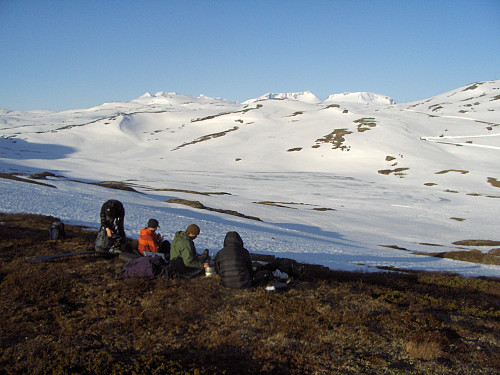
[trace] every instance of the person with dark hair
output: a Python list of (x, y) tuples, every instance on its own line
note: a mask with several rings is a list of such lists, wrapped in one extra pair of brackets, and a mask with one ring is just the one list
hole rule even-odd
[(208, 259), (208, 248), (201, 255), (196, 253), (196, 249), (193, 240), (200, 234), (200, 228), (195, 224), (190, 224), (185, 231), (179, 231), (175, 233), (171, 246), (170, 255), (170, 265), (173, 270), (180, 273), (184, 273), (204, 268), (204, 260)]
[(124, 229), (124, 222), (125, 210), (122, 203), (117, 200), (108, 200), (102, 205), (100, 213), (100, 220), (101, 224), (95, 246), (97, 251), (105, 251), (118, 252), (125, 248), (125, 239), (126, 237)]
[(146, 252), (161, 253), (165, 254), (167, 260), (169, 259), (170, 249), (170, 242), (164, 239), (162, 235), (156, 232), (160, 226), (158, 220), (154, 219), (150, 219), (148, 222), (146, 227), (140, 230), (140, 235), (138, 239), (138, 251), (144, 256)]
[(125, 237), (124, 226), (124, 221), (125, 211), (123, 205), (120, 201), (116, 200), (108, 200), (102, 205), (100, 215), (101, 227), (105, 228), (108, 237), (112, 237), (113, 234), (117, 234), (124, 238)]
[(216, 272), (220, 275), (223, 286), (230, 288), (236, 288), (241, 289), (250, 287), (252, 284), (253, 268), (249, 252), (243, 246), (243, 241), (238, 233), (233, 231), (226, 234), (224, 241), (223, 248), (216, 254), (215, 263)]

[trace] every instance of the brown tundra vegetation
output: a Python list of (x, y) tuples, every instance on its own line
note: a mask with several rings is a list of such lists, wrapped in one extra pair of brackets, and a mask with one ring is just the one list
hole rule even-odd
[(67, 238), (59, 241), (48, 240), (48, 229), (53, 217), (22, 214), (0, 214), (0, 374), (500, 374), (500, 278), (467, 278), (454, 274), (403, 271), (359, 273), (330, 270), (320, 266), (304, 264), (294, 270), (294, 278), (287, 291), (272, 293), (259, 286), (244, 290), (232, 290), (221, 287), (219, 276), (191, 278), (123, 279), (120, 270), (125, 262), (111, 255), (87, 254), (36, 262), (27, 261), (38, 256), (92, 250), (95, 232), (66, 225)]

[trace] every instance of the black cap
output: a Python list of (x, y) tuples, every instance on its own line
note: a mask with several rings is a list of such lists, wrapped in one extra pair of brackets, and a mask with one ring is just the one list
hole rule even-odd
[(147, 226), (147, 227), (154, 228), (159, 227), (159, 223), (158, 220), (154, 219), (149, 219)]

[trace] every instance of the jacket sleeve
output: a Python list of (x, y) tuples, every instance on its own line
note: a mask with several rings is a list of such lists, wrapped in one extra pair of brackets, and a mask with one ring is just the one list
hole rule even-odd
[(116, 219), (116, 223), (117, 229), (120, 235), (124, 237), (125, 236), (124, 227), (124, 216), (121, 216)]
[(116, 201), (117, 209), (117, 213), (118, 217), (116, 219), (116, 225), (118, 232), (121, 236), (125, 237), (124, 226), (124, 222), (125, 210), (122, 203), (118, 201)]
[(108, 221), (107, 222), (106, 211), (106, 204), (102, 204), (104, 205), (101, 207), (100, 215), (100, 219), (101, 227), (112, 229)]
[(101, 208), (100, 215), (101, 227), (108, 228), (112, 230), (114, 230), (113, 224), (113, 220), (111, 217), (107, 216), (107, 209), (109, 209), (111, 205), (110, 201), (108, 201), (103, 204)]
[(252, 277), (254, 273), (253, 266), (250, 255), (247, 249), (244, 249), (245, 254), (244, 259), (245, 259), (245, 263), (249, 272), (249, 273)]
[(189, 267), (196, 268), (203, 268), (203, 264), (196, 253), (196, 251), (194, 245), (191, 241), (187, 241), (183, 243), (183, 248), (182, 246), (181, 252), (184, 263), (184, 265)]
[(219, 257), (220, 259), (220, 251), (218, 252), (217, 253), (215, 257), (215, 265), (216, 273), (219, 274), (220, 274), (220, 268), (219, 264), (220, 260)]

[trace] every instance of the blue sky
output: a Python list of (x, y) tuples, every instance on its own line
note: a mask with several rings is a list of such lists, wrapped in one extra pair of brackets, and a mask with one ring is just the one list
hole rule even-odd
[(164, 91), (196, 96), (201, 94), (240, 102), (270, 92), (289, 92), (312, 91), (322, 100), (333, 93), (367, 91), (392, 96), (398, 103), (424, 99), (473, 82), (500, 79), (500, 0), (415, 0), (273, 1), (200, 1), (128, 1), (100, 0), (42, 1), (0, 0), (0, 108), (24, 110), (41, 109), (59, 110), (89, 107), (111, 101), (128, 101), (150, 92)]

